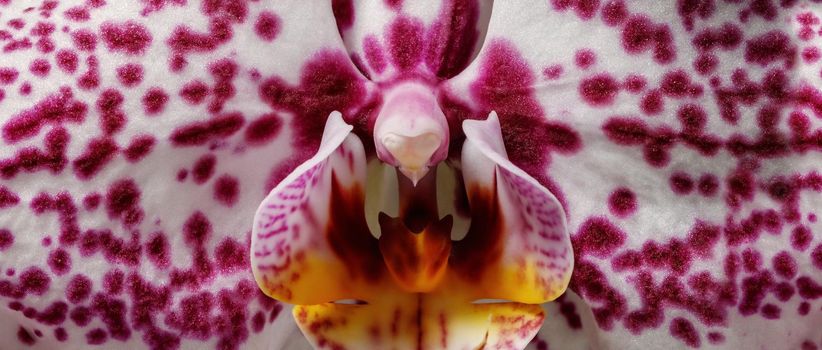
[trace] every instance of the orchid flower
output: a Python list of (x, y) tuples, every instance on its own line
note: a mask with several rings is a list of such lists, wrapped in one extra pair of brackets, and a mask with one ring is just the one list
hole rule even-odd
[(435, 1), (53, 0), (0, 0), (0, 316), (1, 349), (103, 348), (154, 349), (468, 348), (544, 349), (745, 348), (816, 349), (822, 345), (822, 242), (817, 210), (822, 207), (822, 10), (815, 0), (696, 0), (637, 2), (619, 0)]

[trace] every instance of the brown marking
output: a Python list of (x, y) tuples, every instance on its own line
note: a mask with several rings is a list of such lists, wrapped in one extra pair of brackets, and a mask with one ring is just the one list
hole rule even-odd
[[(448, 265), (461, 276), (470, 279), (475, 282), (481, 281), (485, 270), (499, 261), (503, 253), (505, 234), (504, 217), (500, 207), (496, 184), (490, 190), (479, 187), (471, 188), (468, 193), (470, 199), (471, 225), (464, 239), (454, 242)], [(493, 182), (497, 182), (496, 177)]]
[(378, 242), (369, 231), (365, 218), (363, 190), (357, 185), (347, 190), (342, 188), (333, 172), (332, 174), (332, 186), (329, 211), (330, 215), (326, 232), (326, 238), (329, 245), (332, 250), (347, 268), (352, 278), (363, 278), (367, 281), (372, 282), (378, 281), (383, 275), (385, 269)]
[(453, 221), (450, 215), (424, 228), (421, 233), (415, 234), (398, 218), (392, 218), (384, 213), (380, 213), (379, 218), (382, 234), (379, 240), (379, 244), (386, 266), (397, 284), (409, 292), (427, 292), (433, 290), (439, 283), (444, 276), (451, 248), (450, 233)]

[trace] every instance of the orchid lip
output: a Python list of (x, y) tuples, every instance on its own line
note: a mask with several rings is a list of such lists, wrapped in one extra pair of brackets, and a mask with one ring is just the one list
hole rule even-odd
[[(252, 232), (252, 270), (261, 289), (275, 299), (296, 305), (293, 316), (313, 346), (332, 340), (351, 348), (373, 348), (369, 331), (392, 324), (386, 317), (425, 317), (382, 342), (377, 348), (438, 348), (457, 349), (510, 344), (509, 348), (523, 349), (542, 324), (545, 315), (539, 305), (558, 297), (567, 288), (574, 260), (562, 207), (549, 191), (507, 160), (498, 117), (492, 112), (487, 120), (468, 120), (462, 125), (466, 136), (460, 160), (439, 163), (418, 181), (382, 164), (368, 164), (363, 144), (337, 111), (329, 117), (319, 151), (272, 190), (258, 210)], [(441, 194), (449, 177), (456, 177), (451, 183), (465, 184), (457, 197)], [(455, 241), (454, 231), (467, 225), (467, 232)], [(456, 202), (467, 203), (468, 208), (457, 209)], [(444, 336), (449, 346), (440, 345)]]

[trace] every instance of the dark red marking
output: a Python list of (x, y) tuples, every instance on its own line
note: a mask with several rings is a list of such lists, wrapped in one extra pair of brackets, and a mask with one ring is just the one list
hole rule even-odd
[(617, 81), (610, 75), (604, 73), (585, 78), (580, 82), (579, 89), (579, 93), (585, 102), (593, 106), (601, 107), (611, 105), (614, 101), (620, 87)]
[(7, 249), (13, 245), (14, 241), (14, 235), (7, 229), (0, 229), (0, 251), (6, 250)]
[(122, 220), (124, 224), (128, 227), (138, 224), (142, 220), (143, 212), (139, 207), (140, 195), (140, 191), (136, 183), (131, 179), (124, 179), (115, 182), (110, 186), (106, 195), (106, 199), (105, 203), (107, 212), (110, 218), (116, 218)]
[(620, 230), (612, 223), (604, 217), (592, 217), (582, 223), (578, 232), (572, 238), (575, 256), (580, 257), (587, 254), (602, 258), (606, 258), (612, 255), (619, 248), (623, 245), (626, 239), (625, 233)]
[(215, 259), (217, 267), (221, 270), (222, 273), (230, 273), (242, 269), (248, 265), (248, 250), (245, 245), (241, 244), (235, 240), (230, 238), (226, 238), (218, 244), (215, 250)]
[(700, 337), (692, 323), (684, 318), (678, 317), (671, 320), (670, 331), (671, 335), (691, 347), (696, 348), (700, 347), (701, 343)]
[(637, 208), (636, 195), (629, 189), (625, 187), (620, 187), (613, 191), (608, 198), (609, 210), (615, 215), (619, 217), (626, 218), (635, 212)]
[(214, 189), (214, 199), (226, 206), (230, 207), (237, 203), (239, 194), (239, 182), (234, 176), (224, 175), (215, 180)]
[(583, 49), (577, 51), (574, 56), (576, 65), (582, 69), (586, 69), (591, 67), (592, 65), (596, 64), (597, 59), (596, 55), (592, 50), (588, 49)]
[(198, 104), (203, 102), (209, 93), (209, 89), (207, 85), (203, 82), (199, 80), (195, 80), (188, 83), (180, 90), (179, 95), (187, 102), (194, 105)]
[(83, 302), (88, 299), (91, 294), (93, 283), (90, 278), (82, 274), (78, 274), (73, 277), (69, 282), (66, 288), (65, 294), (68, 301), (74, 304), (78, 304)]
[(127, 87), (133, 87), (138, 85), (143, 81), (144, 70), (141, 64), (128, 64), (118, 67), (116, 71), (120, 83)]
[(152, 37), (148, 29), (142, 24), (132, 21), (121, 22), (123, 23), (107, 22), (103, 23), (100, 28), (103, 41), (110, 50), (124, 52), (131, 55), (138, 55), (143, 54), (150, 45), (152, 41)]
[(388, 47), (393, 62), (400, 70), (409, 70), (415, 67), (422, 60), (422, 56), (424, 44), (423, 38), (424, 26), (420, 21), (406, 17), (397, 17), (389, 26), (387, 35)]
[(127, 161), (134, 163), (142, 159), (150, 153), (156, 143), (156, 141), (153, 136), (149, 135), (140, 135), (133, 138), (130, 143), (123, 152), (123, 153)]
[(84, 121), (87, 111), (87, 105), (75, 99), (69, 87), (62, 87), (58, 93), (52, 94), (37, 103), (32, 107), (12, 116), (3, 126), (3, 137), (6, 142), (13, 143), (35, 136), (39, 132), (41, 128), (47, 124), (60, 124), (64, 122), (71, 122), (78, 123)]
[(629, 14), (627, 9), (623, 0), (610, 0), (603, 5), (602, 10), (602, 19), (605, 24), (609, 26), (615, 26), (619, 25), (625, 21)]
[(97, 37), (94, 33), (89, 30), (85, 29), (82, 29), (75, 31), (71, 34), (73, 42), (76, 48), (81, 51), (92, 51), (96, 48), (97, 42)]
[(75, 52), (67, 49), (61, 49), (55, 54), (56, 62), (57, 66), (64, 71), (68, 73), (74, 73), (78, 66), (79, 58)]
[(161, 88), (157, 87), (153, 87), (148, 89), (142, 99), (142, 104), (143, 104), (145, 113), (149, 116), (156, 115), (162, 113), (165, 107), (169, 100), (169, 95)]
[(745, 61), (763, 66), (765, 66), (777, 60), (784, 60), (787, 67), (793, 65), (797, 51), (796, 47), (792, 45), (789, 36), (780, 31), (772, 31), (756, 37), (746, 42), (745, 55)]
[(206, 154), (198, 159), (193, 166), (191, 171), (193, 180), (197, 183), (200, 184), (204, 183), (213, 175), (216, 163), (216, 157), (211, 154)]
[(188, 146), (203, 145), (209, 142), (229, 137), (241, 129), (245, 121), (244, 117), (238, 111), (233, 113), (223, 114), (206, 121), (190, 123), (173, 131), (170, 138), (175, 145), (184, 146)]
[(55, 274), (59, 276), (63, 275), (70, 271), (71, 267), (71, 258), (68, 252), (62, 249), (58, 249), (51, 252), (48, 257), (47, 262), (51, 270)]
[(75, 173), (78, 178), (86, 180), (93, 177), (108, 163), (114, 159), (119, 149), (112, 139), (108, 138), (97, 138), (90, 141), (87, 145), (84, 153), (71, 162)]
[(246, 142), (253, 145), (260, 145), (265, 144), (274, 139), (278, 135), (282, 128), (282, 121), (276, 114), (271, 113), (262, 116), (252, 122), (247, 126), (244, 134)]
[(353, 25), (355, 18), (355, 13), (352, 0), (332, 0), (332, 9), (336, 22), (339, 32), (341, 33), (348, 29)]
[(256, 33), (262, 40), (267, 41), (273, 41), (280, 32), (280, 20), (277, 15), (270, 11), (262, 11), (259, 15), (255, 23), (254, 29)]

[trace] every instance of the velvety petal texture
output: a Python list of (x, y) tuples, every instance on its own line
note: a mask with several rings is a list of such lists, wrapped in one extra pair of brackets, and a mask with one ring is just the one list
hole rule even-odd
[[(558, 349), (739, 348), (810, 349), (822, 348), (822, 194), (822, 4), (816, 0), (694, 0), (384, 1), (107, 0), (0, 0), (0, 337), (3, 349), (201, 349), (281, 349), (402, 347), (411, 344), (429, 349), (496, 348)], [(374, 128), (388, 91), (406, 81), (429, 88), (448, 125), (447, 154), (416, 187), (390, 166), (376, 173)], [(436, 203), (432, 223), (421, 230), (397, 219), (415, 207), (387, 204), (408, 193), (419, 193), (414, 203)], [(372, 185), (401, 194), (370, 197)], [(345, 238), (332, 233), (345, 226)]]

